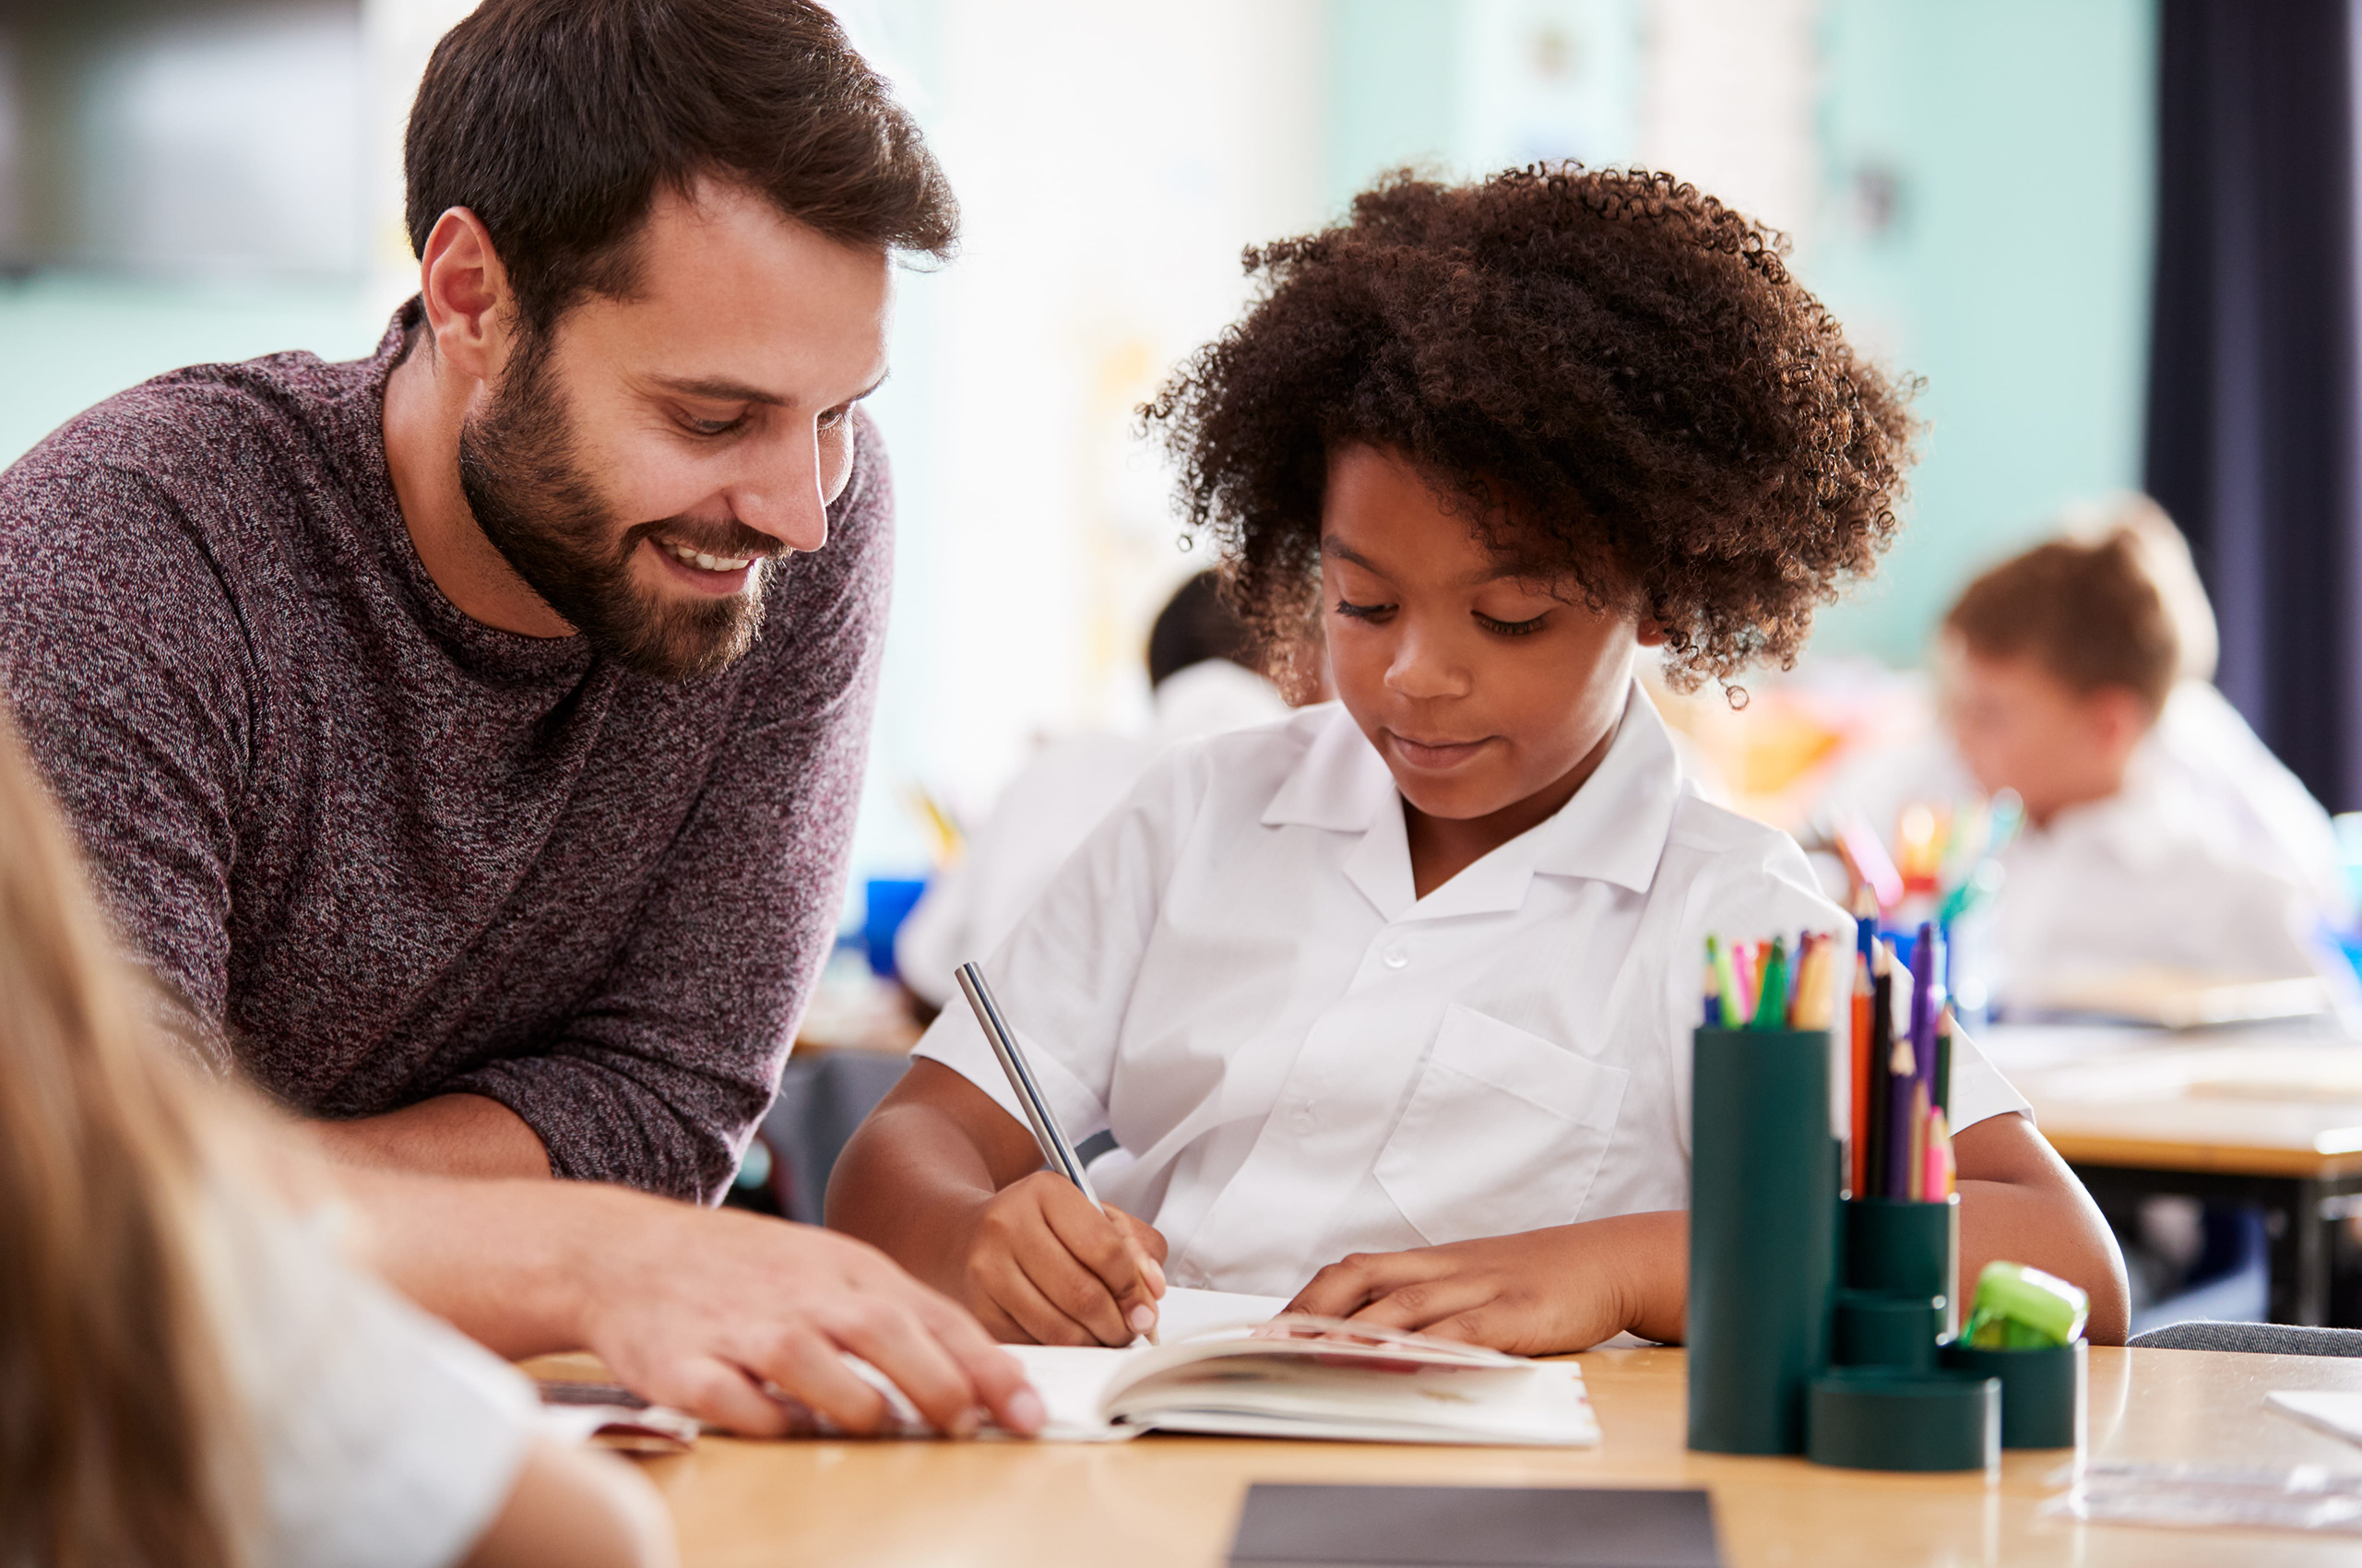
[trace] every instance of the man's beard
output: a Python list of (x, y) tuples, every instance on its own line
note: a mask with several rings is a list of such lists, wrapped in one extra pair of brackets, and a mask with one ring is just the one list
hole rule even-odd
[[(713, 674), (742, 657), (760, 635), (764, 608), (761, 573), (780, 550), (777, 541), (733, 520), (720, 531), (670, 517), (621, 529), (579, 462), (562, 393), (550, 374), (548, 339), (543, 335), (523, 345), (483, 414), (463, 422), (457, 445), (460, 485), (481, 529), (522, 579), (599, 652), (635, 671), (670, 681)], [(663, 600), (632, 583), (631, 560), (645, 537), (658, 534), (716, 555), (755, 558), (746, 591), (725, 598)]]

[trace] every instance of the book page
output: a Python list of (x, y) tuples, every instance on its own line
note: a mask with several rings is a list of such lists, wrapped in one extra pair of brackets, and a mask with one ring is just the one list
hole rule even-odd
[(1169, 1289), (1159, 1304), (1158, 1340), (1168, 1345), (1210, 1329), (1263, 1324), (1279, 1313), (1287, 1305), (1287, 1298), (1216, 1291), (1176, 1287)]

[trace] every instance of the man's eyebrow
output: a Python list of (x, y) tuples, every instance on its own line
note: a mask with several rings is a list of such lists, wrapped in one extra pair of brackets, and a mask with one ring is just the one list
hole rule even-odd
[[(665, 390), (689, 397), (718, 402), (737, 402), (771, 406), (787, 406), (791, 400), (779, 395), (724, 377), (684, 377), (659, 375), (650, 378), (653, 384)], [(846, 402), (857, 402), (873, 394), (887, 377), (882, 375)]]

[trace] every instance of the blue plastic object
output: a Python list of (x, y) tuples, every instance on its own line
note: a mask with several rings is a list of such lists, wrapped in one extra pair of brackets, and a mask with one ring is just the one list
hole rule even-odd
[(862, 935), (870, 967), (875, 975), (888, 980), (899, 979), (894, 954), (896, 935), (924, 891), (927, 883), (914, 879), (872, 878), (865, 882), (865, 909)]

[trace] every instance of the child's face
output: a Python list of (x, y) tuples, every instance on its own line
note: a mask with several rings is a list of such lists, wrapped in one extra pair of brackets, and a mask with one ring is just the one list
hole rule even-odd
[(1330, 455), (1323, 515), (1323, 623), (1336, 694), (1389, 767), (1406, 802), (1429, 816), (1458, 820), (1485, 817), (1562, 789), (1553, 811), (1601, 754), (1626, 701), (1635, 647), (1644, 638), (1631, 616), (1591, 611), (1571, 587), (1556, 599), (1539, 584), (1505, 575), (1498, 559), (1473, 536), (1467, 519), (1446, 512), (1418, 470), (1390, 452), (1347, 445)]
[(2060, 809), (2108, 797), (2121, 789), (2130, 756), (2151, 723), (2140, 698), (2131, 690), (2113, 686), (2082, 694), (2027, 655), (1995, 659), (1973, 651), (1957, 636), (1945, 637), (1939, 657), (1943, 719), (1964, 760), (1985, 790), (2015, 790), (2033, 821), (2044, 825)]

